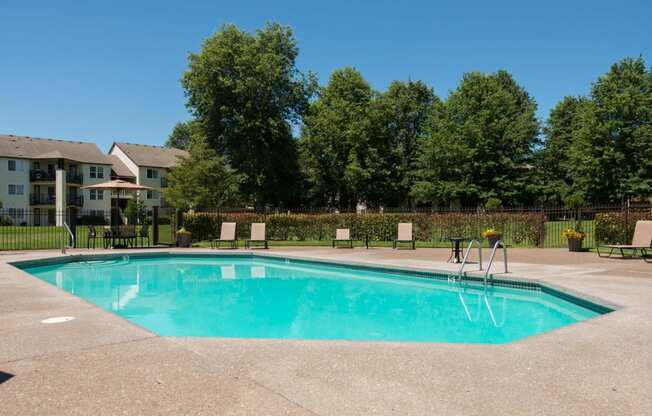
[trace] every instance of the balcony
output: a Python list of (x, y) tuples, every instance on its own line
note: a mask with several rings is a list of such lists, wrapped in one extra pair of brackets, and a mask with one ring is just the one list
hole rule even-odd
[(67, 195), (67, 205), (70, 206), (75, 206), (82, 207), (83, 205), (83, 196), (79, 195), (69, 195), (71, 194)]
[(79, 185), (83, 184), (83, 175), (79, 173), (76, 173), (66, 172), (66, 182), (70, 184), (79, 184)]
[(30, 194), (30, 205), (53, 205), (55, 204), (56, 198), (54, 195), (42, 194)]
[(56, 176), (55, 172), (51, 171), (40, 170), (36, 169), (37, 170), (30, 170), (30, 182), (52, 182), (56, 180)]

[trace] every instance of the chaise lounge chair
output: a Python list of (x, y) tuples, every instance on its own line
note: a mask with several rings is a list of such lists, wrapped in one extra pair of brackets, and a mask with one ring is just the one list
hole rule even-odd
[(347, 244), (349, 248), (353, 248), (353, 241), (350, 236), (350, 229), (346, 228), (342, 228), (344, 229), (337, 229), (336, 231), (336, 235), (335, 239), (332, 240), (332, 246), (333, 248), (338, 247), (340, 247), (339, 243), (345, 243)]
[[(621, 257), (623, 258), (636, 256), (637, 251), (641, 253), (640, 257), (642, 257), (646, 262), (647, 250), (652, 250), (652, 221), (637, 221), (631, 245), (620, 244), (610, 245), (598, 245), (597, 250), (599, 256), (607, 258), (612, 256), (615, 251), (619, 252)], [(608, 255), (604, 255), (600, 252), (600, 248), (606, 249), (610, 250)], [(624, 250), (631, 250), (632, 254), (628, 256), (626, 255)]]
[(393, 244), (393, 248), (396, 249), (400, 243), (407, 243), (411, 244), (413, 251), (415, 248), (415, 241), (412, 235), (412, 223), (399, 223), (398, 228), (398, 234), (397, 239), (394, 240)]
[(245, 248), (251, 248), (252, 243), (262, 243), (265, 249), (269, 248), (268, 247), (268, 241), (265, 234), (265, 229), (266, 223), (251, 223), (251, 235), (249, 240), (245, 240)]
[(236, 223), (232, 222), (224, 222), (221, 226), (220, 238), (211, 240), (211, 248), (219, 248), (221, 243), (228, 243), (232, 249), (237, 248), (236, 231)]

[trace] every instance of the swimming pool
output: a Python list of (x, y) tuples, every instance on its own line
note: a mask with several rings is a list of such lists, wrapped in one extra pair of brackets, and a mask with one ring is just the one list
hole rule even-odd
[(609, 309), (568, 296), (560, 297), (537, 285), (526, 285), (522, 288), (493, 286), (485, 288), (480, 283), (448, 281), (445, 275), (282, 258), (260, 255), (202, 255), (152, 254), (143, 256), (117, 257), (45, 264), (31, 263), (16, 265), (28, 273), (162, 336), (361, 340), (503, 344), (598, 316)]

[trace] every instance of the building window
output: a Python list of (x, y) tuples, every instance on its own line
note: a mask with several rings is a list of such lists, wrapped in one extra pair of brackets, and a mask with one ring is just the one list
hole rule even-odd
[(158, 170), (156, 169), (152, 169), (148, 168), (147, 171), (147, 178), (154, 179), (158, 178)]
[(91, 189), (90, 192), (90, 200), (103, 200), (103, 190), (99, 189)]
[(24, 169), (24, 161), (22, 160), (8, 160), (8, 170), (11, 171), (23, 171)]
[(24, 195), (24, 185), (10, 184), (8, 186), (8, 194), (11, 195)]
[(90, 175), (89, 173), (90, 178), (93, 178), (100, 179), (104, 178), (103, 167), (101, 166), (91, 166), (90, 169)]
[(147, 190), (147, 193), (146, 198), (149, 199), (153, 199), (153, 194), (154, 194), (152, 190)]
[(12, 220), (14, 224), (16, 224), (24, 222), (25, 210), (22, 208), (9, 208), (8, 211), (9, 216)]

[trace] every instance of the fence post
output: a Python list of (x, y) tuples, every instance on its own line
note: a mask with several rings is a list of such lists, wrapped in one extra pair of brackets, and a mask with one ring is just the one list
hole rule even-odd
[(69, 225), (73, 236), (73, 241), (74, 245), (73, 248), (76, 248), (78, 239), (77, 236), (77, 230), (78, 216), (77, 207), (69, 207), (70, 223)]
[(544, 248), (545, 244), (546, 232), (546, 226), (545, 228), (546, 220), (546, 216), (545, 211), (542, 207), (541, 209), (541, 213), (539, 229), (539, 241), (537, 245), (541, 248)]
[(153, 245), (157, 247), (159, 240), (159, 227), (160, 223), (159, 218), (159, 207), (157, 206), (153, 206), (152, 217), (152, 237)]

